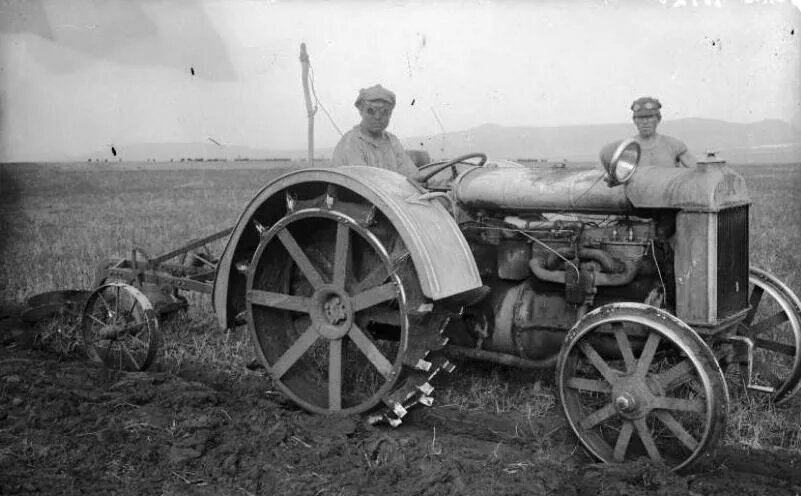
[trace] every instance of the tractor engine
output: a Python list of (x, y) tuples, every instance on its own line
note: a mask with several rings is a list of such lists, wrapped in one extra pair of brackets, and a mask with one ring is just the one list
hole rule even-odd
[(472, 251), (484, 284), (492, 291), (479, 303), (463, 309), (461, 323), (448, 329), (451, 342), (462, 354), (525, 366), (546, 367), (554, 365), (567, 332), (587, 311), (610, 302), (638, 302), (662, 308), (700, 330), (715, 333), (735, 321), (748, 310), (748, 196), (742, 179), (721, 163), (705, 163), (694, 169), (641, 168), (626, 185), (609, 186), (601, 170), (577, 171), (517, 167), (483, 167), (465, 171), (452, 185), (454, 215)]

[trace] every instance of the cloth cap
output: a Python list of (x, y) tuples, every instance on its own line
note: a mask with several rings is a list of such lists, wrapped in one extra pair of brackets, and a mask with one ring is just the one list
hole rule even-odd
[(661, 104), (658, 99), (650, 97), (640, 97), (632, 103), (631, 108), (634, 117), (640, 117), (659, 116), (660, 114)]
[(394, 108), (396, 101), (395, 94), (391, 91), (383, 87), (379, 84), (366, 88), (360, 89), (358, 96), (355, 102), (357, 109), (362, 101), (382, 100), (390, 103)]

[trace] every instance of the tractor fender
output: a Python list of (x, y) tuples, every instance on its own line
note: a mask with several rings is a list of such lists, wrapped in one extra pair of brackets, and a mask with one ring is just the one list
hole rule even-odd
[(410, 253), (424, 295), (435, 301), (479, 288), (482, 283), (471, 249), (450, 213), (424, 189), (404, 176), (390, 170), (364, 166), (345, 166), (334, 168), (310, 168), (289, 172), (266, 184), (250, 201), (240, 216), (221, 256), (215, 277), (212, 300), (215, 312), (222, 328), (231, 328), (238, 307), (235, 300), (245, 298), (245, 277), (234, 266), (244, 260), (249, 264), (259, 241), (259, 237), (254, 220), (267, 228), (287, 214), (285, 195), (288, 190), (308, 187), (324, 189), (328, 183), (347, 189), (371, 202), (393, 225)]

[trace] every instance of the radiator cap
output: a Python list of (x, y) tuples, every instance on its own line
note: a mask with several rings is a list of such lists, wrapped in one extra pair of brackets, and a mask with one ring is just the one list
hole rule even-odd
[(700, 170), (707, 170), (708, 167), (712, 165), (720, 167), (726, 164), (726, 160), (721, 158), (717, 156), (717, 151), (711, 151), (705, 151), (705, 157), (702, 159), (697, 161), (697, 165)]

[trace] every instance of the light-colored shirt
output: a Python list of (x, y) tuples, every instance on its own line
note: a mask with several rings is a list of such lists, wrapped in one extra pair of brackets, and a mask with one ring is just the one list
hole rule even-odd
[(641, 167), (649, 166), (662, 167), (684, 167), (678, 158), (689, 150), (681, 140), (668, 136), (656, 134), (652, 140), (644, 141), (638, 135), (633, 138), (640, 144), (641, 149), (640, 164)]
[(398, 138), (391, 133), (384, 131), (380, 137), (376, 138), (363, 132), (360, 126), (356, 125), (341, 138), (334, 150), (332, 157), (332, 166), (357, 165), (365, 165), (392, 170), (408, 176), (415, 174), (417, 170), (411, 159), (406, 153)]

